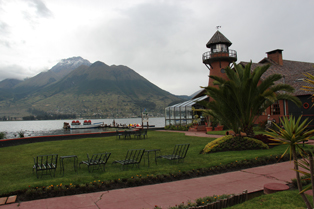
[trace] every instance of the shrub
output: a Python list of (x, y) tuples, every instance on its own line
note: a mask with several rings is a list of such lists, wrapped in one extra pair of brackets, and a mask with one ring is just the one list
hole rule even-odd
[(264, 131), (266, 129), (259, 126), (254, 126), (253, 129), (253, 131)]
[(266, 144), (273, 143), (275, 142), (273, 140), (269, 140), (272, 138), (268, 136), (263, 134), (257, 134), (259, 135), (255, 135), (254, 138), (261, 141)]
[(267, 120), (262, 120), (264, 121), (260, 121), (258, 124), (258, 125), (261, 129), (265, 130), (267, 122)]
[(0, 139), (5, 139), (6, 137), (6, 133), (4, 132), (0, 132)]
[[(306, 176), (301, 176), (301, 182), (302, 186), (306, 186), (310, 184), (311, 182), (311, 180)], [(295, 188), (297, 188), (297, 182), (296, 178), (292, 178), (294, 179), (291, 179), (292, 183)]]
[(245, 137), (234, 137), (230, 135), (226, 135), (228, 136), (221, 137), (207, 144), (201, 153), (205, 153), (223, 151), (234, 151), (243, 150), (262, 149), (269, 149), (268, 145), (267, 145), (261, 141), (253, 138)]
[(22, 138), (24, 137), (24, 132), (22, 130), (18, 132), (19, 137)]
[(165, 126), (165, 130), (177, 130), (184, 131), (188, 131), (188, 130), (192, 125), (193, 124), (190, 124), (186, 125), (169, 125)]

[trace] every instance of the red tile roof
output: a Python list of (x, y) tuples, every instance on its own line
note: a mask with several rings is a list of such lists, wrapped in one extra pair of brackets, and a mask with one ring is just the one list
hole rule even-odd
[[(309, 86), (311, 85), (306, 82), (303, 80), (307, 77), (303, 74), (305, 73), (309, 73), (313, 75), (314, 75), (314, 63), (302, 62), (297, 61), (283, 60), (283, 64), (282, 66), (267, 58), (262, 59), (259, 63), (252, 63), (251, 69), (253, 70), (254, 69), (259, 66), (264, 66), (262, 65), (270, 64), (270, 66), (268, 70), (263, 74), (262, 79), (267, 77), (272, 74), (279, 74), (283, 75), (283, 78), (278, 82), (288, 84), (294, 87), (295, 89), (294, 95), (298, 96), (299, 95), (310, 95), (313, 93), (302, 90), (301, 91), (302, 86)], [(249, 63), (250, 62), (240, 62), (239, 64), (245, 65)]]

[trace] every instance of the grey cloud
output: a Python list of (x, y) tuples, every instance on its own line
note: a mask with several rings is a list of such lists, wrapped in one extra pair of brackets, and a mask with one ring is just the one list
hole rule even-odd
[(0, 34), (5, 34), (9, 33), (9, 25), (2, 21), (0, 21)]
[(120, 59), (128, 62), (137, 59), (151, 53), (156, 57), (160, 51), (174, 50), (173, 46), (174, 42), (173, 39), (179, 38), (180, 29), (182, 28), (187, 16), (185, 15), (193, 12), (179, 5), (171, 4), (164, 2), (165, 3), (144, 4), (140, 4), (125, 10), (120, 10), (120, 16), (108, 22), (98, 25), (91, 34), (90, 40), (97, 40), (97, 42), (92, 43), (93, 47), (97, 49), (109, 49), (111, 54), (119, 54)]
[(49, 18), (53, 16), (52, 13), (41, 0), (29, 0), (28, 2), (28, 6), (33, 9), (35, 9), (35, 13), (33, 10), (27, 10), (21, 11), (23, 15), (25, 20), (29, 22), (30, 26), (34, 29), (41, 18)]
[(181, 27), (180, 23), (185, 22), (186, 16), (185, 14), (189, 13), (187, 10), (178, 5), (172, 4), (166, 3), (142, 4), (132, 8), (124, 12), (128, 21), (128, 25), (124, 25), (127, 30), (126, 32), (132, 31), (133, 34), (136, 39), (141, 45), (145, 44), (147, 46), (154, 46), (158, 45), (160, 47), (168, 45), (173, 35), (179, 31)]
[(1, 40), (0, 38), (0, 45), (5, 46), (3, 47), (11, 48), (11, 45), (9, 41)]
[(42, 17), (46, 17), (47, 18), (52, 16), (52, 12), (48, 9), (43, 1), (39, 0), (33, 0), (29, 2), (29, 5), (36, 8), (36, 12), (38, 16)]
[(27, 70), (24, 68), (18, 65), (11, 65), (7, 66), (0, 66), (0, 81), (1, 81), (8, 78), (20, 79), (21, 80), (32, 75), (27, 74)]

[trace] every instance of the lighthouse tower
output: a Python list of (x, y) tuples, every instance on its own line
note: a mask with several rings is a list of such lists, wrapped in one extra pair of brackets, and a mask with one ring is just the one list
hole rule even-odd
[[(205, 46), (211, 50), (209, 51), (204, 53), (202, 57), (203, 61), (203, 62), (210, 71), (210, 75), (212, 76), (216, 76), (221, 77), (227, 80), (227, 76), (224, 69), (230, 65), (230, 63), (237, 61), (237, 52), (234, 50), (229, 49), (229, 46), (233, 44), (218, 30), (217, 31), (208, 42)], [(208, 86), (214, 86), (213, 81), (210, 77), (209, 80)]]

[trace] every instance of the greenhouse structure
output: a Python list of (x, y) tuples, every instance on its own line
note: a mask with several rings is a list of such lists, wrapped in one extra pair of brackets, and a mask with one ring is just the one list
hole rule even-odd
[(203, 117), (198, 113), (194, 113), (193, 115), (193, 112), (192, 108), (199, 109), (204, 109), (197, 102), (201, 101), (209, 97), (206, 95), (191, 100), (185, 101), (185, 102), (166, 107), (165, 110), (165, 126), (172, 125), (184, 125), (191, 124), (193, 120), (194, 114), (198, 114), (201, 118)]

